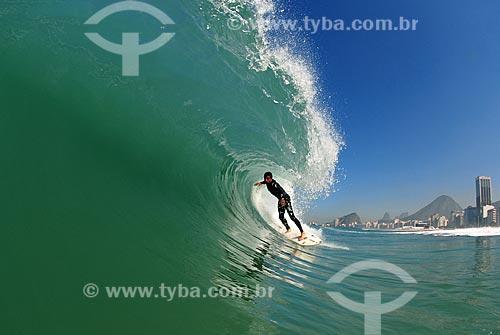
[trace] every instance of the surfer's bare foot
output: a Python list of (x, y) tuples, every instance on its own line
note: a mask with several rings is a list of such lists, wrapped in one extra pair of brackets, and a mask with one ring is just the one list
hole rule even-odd
[(305, 232), (302, 232), (301, 236), (297, 239), (300, 241), (306, 238)]
[(284, 233), (289, 233), (293, 230), (289, 229)]

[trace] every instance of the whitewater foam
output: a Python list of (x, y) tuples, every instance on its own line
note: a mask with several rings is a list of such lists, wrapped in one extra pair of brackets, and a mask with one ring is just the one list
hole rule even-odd
[(469, 236), (473, 237), (490, 236), (500, 236), (500, 227), (481, 227), (477, 228), (467, 228), (439, 230), (415, 231), (393, 232), (399, 234), (414, 234), (421, 235), (444, 236), (448, 237), (461, 236)]
[[(328, 196), (332, 187), (336, 181), (335, 176), (338, 155), (344, 144), (342, 139), (334, 127), (330, 112), (318, 98), (318, 77), (311, 62), (312, 54), (311, 50), (300, 50), (300, 54), (308, 56), (298, 56), (297, 44), (291, 36), (276, 36), (276, 32), (271, 33), (269, 29), (271, 20), (276, 16), (277, 6), (271, 0), (211, 0), (212, 5), (223, 18), (236, 18), (242, 22), (242, 28), (240, 32), (254, 38), (253, 43), (245, 46), (245, 59), (248, 63), (249, 68), (257, 72), (271, 70), (277, 78), (281, 79), (284, 85), (294, 89), (284, 104), (292, 115), (297, 118), (306, 121), (308, 154), (304, 154), (304, 164), (282, 172), (291, 180), (294, 187), (297, 191), (296, 202), (302, 208), (308, 208), (312, 200)], [(272, 96), (271, 92), (264, 90), (264, 94), (275, 103), (281, 100)], [(241, 51), (235, 51), (233, 45), (223, 45), (236, 55), (241, 55)], [(297, 152), (292, 142), (286, 146), (293, 152)], [(248, 11), (253, 12), (252, 17), (248, 17)]]

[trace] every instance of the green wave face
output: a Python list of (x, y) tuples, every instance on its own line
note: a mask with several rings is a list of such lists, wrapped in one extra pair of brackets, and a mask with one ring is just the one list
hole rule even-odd
[[(154, 1), (148, 2), (165, 12), (176, 22), (175, 26), (164, 27), (147, 14), (117, 13), (93, 28), (82, 24), (105, 5), (102, 1), (0, 3), (0, 39), (4, 42), (0, 54), (0, 145), (4, 158), (1, 165), (2, 241), (11, 278), (7, 282), (26, 290), (7, 292), (6, 300), (9, 304), (7, 333), (55, 333), (71, 329), (75, 333), (140, 333), (147, 329), (169, 329), (184, 333), (260, 332), (276, 328), (253, 316), (256, 306), (244, 299), (195, 301), (114, 303), (103, 299), (88, 301), (81, 294), (81, 287), (89, 281), (105, 285), (155, 285), (159, 283), (200, 287), (242, 285), (254, 286), (269, 275), (262, 265), (271, 245), (282, 242), (271, 224), (262, 220), (257, 207), (267, 194), (252, 187), (268, 169), (293, 193), (297, 212), (301, 215), (312, 199), (325, 196), (335, 181), (335, 168), (342, 143), (318, 97), (317, 79), (310, 61), (291, 52), (287, 39), (277, 40), (260, 25), (253, 26), (248, 22), (271, 19), (277, 8), (268, 1)], [(103, 51), (84, 36), (85, 32), (98, 32), (105, 38), (119, 44), (122, 31), (139, 31), (142, 43), (153, 40), (167, 28), (176, 34), (162, 49), (140, 57), (140, 77), (123, 77), (120, 56)], [(227, 20), (235, 17), (244, 24), (241, 30), (229, 30)], [(32, 310), (23, 313), (27, 303)]]

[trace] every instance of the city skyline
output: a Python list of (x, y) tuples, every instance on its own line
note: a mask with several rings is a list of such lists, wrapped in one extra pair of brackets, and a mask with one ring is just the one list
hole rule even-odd
[(384, 229), (409, 230), (418, 230), (449, 229), (479, 227), (496, 227), (500, 222), (500, 204), (492, 202), (492, 189), (491, 184), (492, 178), (488, 176), (478, 176), (476, 179), (476, 207), (470, 206), (464, 208), (457, 203), (449, 196), (444, 195), (437, 198), (423, 208), (411, 215), (407, 213), (394, 217), (386, 212), (383, 218), (374, 220), (362, 220), (357, 213), (350, 213), (327, 222), (311, 221), (312, 224), (323, 226), (343, 228)]
[[(339, 218), (352, 213), (356, 213), (360, 215), (363, 222), (380, 220), (384, 215), (385, 213), (389, 213), (392, 219), (403, 213), (409, 213), (410, 215), (416, 212), (438, 197), (443, 195), (450, 196), (454, 200), (465, 210), (469, 207), (478, 208), (478, 194), (481, 194), (480, 188), (478, 188), (478, 180), (487, 180), (487, 188), (490, 196), (486, 196), (485, 204), (490, 205), (500, 200), (500, 196), (498, 199), (495, 198), (494, 187), (496, 179), (494, 177), (481, 175), (475, 178), (475, 189), (474, 193), (469, 191), (470, 195), (468, 201), (462, 202), (452, 194), (448, 193), (437, 194), (433, 197), (429, 198), (426, 202), (422, 203), (419, 208), (416, 204), (412, 209), (405, 210), (405, 209), (392, 211), (388, 210), (380, 209), (379, 214), (364, 215), (360, 214), (364, 211), (356, 210), (353, 209), (361, 207), (352, 206), (353, 210), (348, 209), (341, 214), (337, 214), (338, 212), (329, 216), (315, 215), (308, 215), (308, 220), (312, 221), (323, 222), (334, 219)], [(479, 213), (475, 214), (479, 216)], [(470, 188), (472, 191), (472, 186)]]

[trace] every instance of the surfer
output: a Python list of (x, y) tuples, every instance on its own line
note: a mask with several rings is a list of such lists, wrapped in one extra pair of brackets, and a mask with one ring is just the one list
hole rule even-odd
[(289, 216), (294, 222), (299, 229), (302, 235), (298, 239), (299, 241), (305, 239), (305, 233), (302, 228), (299, 220), (295, 217), (291, 203), (290, 196), (286, 192), (272, 177), (272, 173), (267, 171), (264, 175), (264, 181), (255, 183), (254, 186), (260, 186), (264, 184), (266, 185), (269, 192), (275, 196), (278, 200), (278, 208), (279, 218), (287, 230), (286, 233), (292, 232), (285, 218), (285, 210), (287, 211)]

